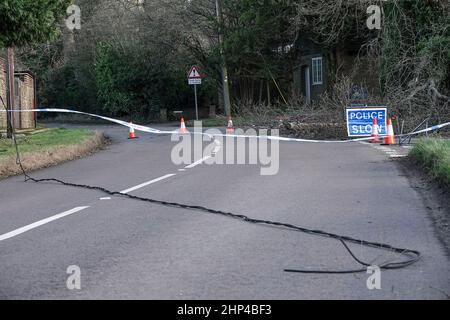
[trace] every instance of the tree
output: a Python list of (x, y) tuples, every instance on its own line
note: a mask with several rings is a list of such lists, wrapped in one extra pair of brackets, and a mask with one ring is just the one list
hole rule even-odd
[(163, 52), (137, 47), (129, 47), (124, 50), (118, 48), (113, 44), (99, 44), (95, 67), (97, 94), (103, 106), (103, 112), (116, 116), (128, 116), (134, 120), (145, 121), (158, 118), (160, 109), (165, 108), (169, 110), (185, 103), (191, 93), (190, 89), (186, 82), (186, 76), (184, 68), (180, 70), (173, 65), (168, 65)]
[[(323, 47), (332, 55), (336, 49), (345, 48), (353, 43), (359, 46), (358, 58), (364, 58), (364, 64), (368, 67), (369, 62), (374, 65), (370, 68), (377, 73), (381, 95), (378, 99), (384, 99), (393, 114), (405, 118), (418, 117), (412, 120), (420, 122), (426, 117), (434, 116), (438, 121), (440, 117), (447, 119), (450, 114), (450, 14), (450, 2), (446, 0), (397, 0), (393, 1), (371, 0), (350, 0), (346, 1), (326, 0), (305, 0), (295, 1), (297, 12), (294, 25), (297, 32), (305, 34)], [(366, 11), (369, 5), (379, 5), (382, 13), (381, 30), (368, 30), (366, 23), (367, 15)]]
[[(295, 13), (296, 7), (292, 1), (248, 0), (222, 0), (222, 10), (223, 20), (220, 27), (217, 23), (214, 1), (200, 0), (192, 0), (182, 14), (188, 27), (183, 33), (186, 39), (185, 44), (189, 50), (204, 64), (206, 68), (214, 72), (216, 79), (220, 79), (220, 45), (217, 40), (219, 27), (223, 36), (223, 49), (232, 85), (232, 94), (235, 102), (242, 100), (252, 101), (257, 99), (261, 100), (264, 82), (268, 87), (275, 79), (288, 80), (290, 73), (292, 54), (286, 54), (286, 48), (291, 49), (295, 36), (291, 31), (291, 21)], [(189, 25), (189, 21), (197, 22), (196, 26)], [(254, 90), (259, 86), (259, 94)]]
[(71, 3), (71, 0), (2, 0), (0, 3), (0, 19), (1, 23), (0, 36), (0, 47), (6, 47), (23, 46), (28, 44), (44, 42), (50, 40), (54, 40), (60, 33), (59, 25), (68, 5)]
[[(293, 4), (288, 1), (274, 1), (266, 0), (262, 1), (244, 0), (225, 0), (224, 4), (225, 22), (225, 51), (230, 68), (234, 72), (235, 84), (235, 90), (239, 92), (240, 98), (247, 100), (255, 100), (254, 84), (265, 80), (267, 88), (276, 79), (286, 79), (292, 73), (290, 69), (292, 65), (292, 50), (295, 36), (290, 31), (291, 20), (295, 12)], [(270, 93), (266, 100), (270, 104)]]
[[(12, 80), (14, 76), (11, 71), (14, 70), (14, 63), (12, 51), (13, 47), (42, 42), (54, 39), (59, 35), (59, 24), (61, 17), (64, 15), (66, 7), (70, 4), (70, 0), (2, 0), (0, 3), (0, 19), (1, 23), (0, 36), (0, 48), (8, 47), (8, 58), (9, 106), (10, 109), (12, 104), (13, 87)], [(11, 117), (10, 112), (7, 112), (7, 137), (11, 139), (12, 135)]]
[(418, 115), (415, 121), (419, 122), (428, 117), (434, 117), (436, 121), (446, 120), (450, 115), (449, 109), (450, 101), (450, 25), (449, 3), (445, 1), (423, 0), (389, 2), (384, 5), (385, 21), (381, 36), (381, 67), (380, 82), (385, 94), (389, 99), (391, 103), (398, 106), (398, 114), (403, 117)]

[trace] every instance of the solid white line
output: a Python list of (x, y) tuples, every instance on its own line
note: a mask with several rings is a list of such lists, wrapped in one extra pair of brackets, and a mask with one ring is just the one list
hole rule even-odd
[(185, 169), (189, 169), (193, 168), (198, 165), (211, 158), (211, 156), (207, 156), (203, 158), (185, 167)]
[(400, 158), (407, 157), (407, 155), (404, 155), (394, 154), (389, 156), (392, 158)]
[(2, 235), (0, 235), (0, 241), (2, 241), (16, 236), (20, 234), (24, 233), (40, 226), (61, 218), (83, 210), (89, 208), (89, 206), (86, 206), (82, 207), (77, 207), (68, 211), (64, 212), (36, 222), (12, 231)]
[(168, 174), (166, 175), (155, 179), (138, 185), (122, 191), (120, 191), (120, 193), (125, 194), (139, 189), (149, 185), (160, 181), (176, 175), (177, 174)]

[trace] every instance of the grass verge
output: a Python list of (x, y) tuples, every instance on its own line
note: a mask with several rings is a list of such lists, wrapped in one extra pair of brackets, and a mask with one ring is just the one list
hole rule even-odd
[(410, 159), (415, 163), (422, 167), (431, 177), (431, 178), (437, 182), (448, 191), (450, 191), (450, 140), (431, 138), (425, 138), (419, 140), (409, 154)]
[[(107, 141), (105, 137), (102, 133), (86, 129), (56, 129), (28, 136), (18, 137), (17, 140), (22, 161), (25, 170), (35, 170), (55, 165), (59, 163), (75, 159), (90, 154), (105, 145)], [(3, 178), (21, 173), (19, 166), (16, 163), (16, 155), (13, 141), (9, 139), (0, 139), (0, 178)]]

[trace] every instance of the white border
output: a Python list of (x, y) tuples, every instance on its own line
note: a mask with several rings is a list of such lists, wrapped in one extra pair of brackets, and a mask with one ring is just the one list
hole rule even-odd
[(363, 111), (370, 110), (384, 110), (386, 115), (384, 122), (384, 125), (386, 128), (387, 124), (387, 116), (388, 118), (387, 107), (385, 106), (374, 106), (372, 107), (351, 108), (346, 108), (346, 119), (347, 133), (348, 137), (366, 137), (370, 136), (370, 134), (362, 135), (350, 135), (348, 113), (349, 111), (360, 110), (365, 110)]

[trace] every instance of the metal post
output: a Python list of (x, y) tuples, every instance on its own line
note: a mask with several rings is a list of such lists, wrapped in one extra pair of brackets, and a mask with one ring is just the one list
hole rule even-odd
[(197, 121), (199, 120), (198, 113), (198, 109), (197, 94), (197, 85), (194, 84), (194, 88), (195, 102), (196, 119)]

